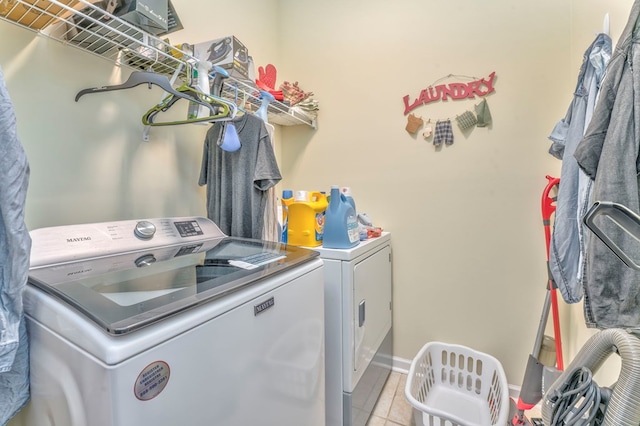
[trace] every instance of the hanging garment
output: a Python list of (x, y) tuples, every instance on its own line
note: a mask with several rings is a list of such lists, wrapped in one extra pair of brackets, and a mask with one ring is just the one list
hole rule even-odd
[(459, 128), (462, 130), (465, 130), (476, 126), (478, 121), (476, 116), (473, 112), (469, 111), (465, 111), (465, 112), (455, 118)]
[(590, 204), (591, 180), (579, 167), (573, 155), (591, 119), (601, 82), (604, 77), (607, 63), (611, 57), (612, 45), (610, 37), (600, 33), (584, 53), (573, 99), (564, 118), (557, 123), (549, 137), (553, 141), (549, 153), (562, 160), (562, 164), (553, 231), (550, 243), (549, 266), (552, 276), (566, 303), (577, 303), (582, 299), (583, 291), (584, 255), (585, 249), (584, 241), (585, 228), (581, 220)]
[[(633, 42), (634, 31), (640, 12), (640, 0), (635, 0), (629, 20), (610, 60), (593, 115), (584, 137), (577, 147), (574, 155), (580, 167), (594, 181), (592, 195), (593, 201), (610, 201), (625, 205), (636, 213), (640, 212), (640, 198), (638, 180), (638, 156), (640, 136), (640, 46)], [(587, 242), (587, 260), (584, 287), (584, 312), (587, 326), (601, 328), (640, 328), (640, 273), (627, 267), (597, 238), (589, 238)], [(622, 250), (627, 252), (633, 245), (619, 227), (610, 228), (606, 223), (602, 228), (607, 235), (617, 242)]]
[(436, 146), (441, 146), (443, 142), (447, 145), (451, 145), (454, 141), (454, 137), (451, 122), (448, 118), (447, 120), (438, 121), (435, 128), (434, 135), (433, 144)]
[(422, 118), (418, 117), (413, 114), (409, 114), (407, 123), (405, 127), (406, 131), (411, 134), (415, 134), (423, 124), (424, 122)]
[(479, 127), (485, 127), (489, 126), (492, 122), (492, 118), (488, 104), (485, 98), (479, 104), (474, 107), (476, 114), (477, 121), (476, 126)]
[(28, 342), (23, 311), (22, 295), (27, 282), (31, 242), (24, 220), (24, 207), (29, 176), (29, 165), (22, 146), (17, 135), (16, 120), (12, 104), (5, 84), (3, 72), (0, 67), (0, 424), (3, 425), (20, 410), (29, 398), (29, 369)]
[[(265, 197), (264, 222), (263, 230), (261, 239), (267, 241), (278, 242), (281, 237), (281, 231), (279, 231), (278, 217), (277, 213), (278, 209), (277, 201), (277, 195), (275, 191), (275, 185), (267, 190)], [(274, 133), (275, 129), (273, 125), (266, 122), (265, 123), (270, 140), (272, 141), (271, 146), (274, 147), (273, 140), (274, 142)]]
[(230, 236), (261, 239), (263, 230), (267, 190), (277, 184), (281, 179), (273, 148), (264, 121), (250, 114), (245, 114), (232, 120), (241, 142), (241, 148), (233, 152), (223, 151), (217, 146), (224, 123), (217, 122), (208, 130), (205, 140), (199, 185), (207, 185), (207, 216), (215, 222), (226, 235)]

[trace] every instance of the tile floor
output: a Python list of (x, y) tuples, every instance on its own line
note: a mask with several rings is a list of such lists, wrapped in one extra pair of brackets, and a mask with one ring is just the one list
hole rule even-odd
[(415, 426), (412, 415), (412, 407), (405, 398), (404, 391), (407, 375), (401, 373), (392, 371), (390, 374), (378, 400), (375, 406), (371, 416), (367, 423), (367, 426)]

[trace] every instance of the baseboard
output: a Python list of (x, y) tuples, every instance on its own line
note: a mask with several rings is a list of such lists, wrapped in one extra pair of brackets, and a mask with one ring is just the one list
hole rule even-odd
[(392, 358), (392, 371), (398, 372), (404, 374), (408, 374), (411, 364), (412, 360), (409, 360), (394, 356)]
[(517, 401), (520, 393), (521, 387), (516, 385), (509, 384), (508, 386), (509, 388), (509, 397)]
[[(410, 360), (394, 356), (392, 358), (392, 371), (398, 372), (404, 374), (408, 374), (411, 364), (412, 360)], [(509, 395), (511, 399), (517, 400), (521, 389), (521, 387), (516, 385), (508, 384), (509, 391)]]

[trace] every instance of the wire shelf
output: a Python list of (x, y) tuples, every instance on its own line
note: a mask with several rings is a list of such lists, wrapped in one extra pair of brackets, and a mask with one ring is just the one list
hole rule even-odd
[[(33, 31), (65, 44), (104, 58), (117, 65), (171, 75), (178, 69), (185, 73), (197, 64), (198, 60), (188, 51), (170, 44), (168, 39), (160, 39), (115, 16), (86, 0), (0, 0), (0, 19)], [(315, 118), (274, 100), (269, 106), (269, 122), (287, 126), (305, 124), (315, 128)], [(240, 96), (250, 104), (260, 106), (259, 90), (252, 84), (238, 80), (232, 77), (225, 82), (225, 94), (243, 92)]]
[(39, 33), (61, 42), (104, 58), (118, 65), (147, 70), (169, 75), (183, 63), (196, 63), (195, 59), (187, 53), (169, 44), (168, 40), (163, 40), (147, 33), (118, 17), (112, 15), (86, 0), (0, 0), (0, 17), (3, 19)]
[[(227, 99), (234, 101), (238, 106), (246, 111), (251, 111), (255, 112), (261, 106), (262, 102), (260, 91), (255, 85), (231, 78), (225, 81), (223, 88), (222, 96)], [(315, 117), (306, 113), (298, 108), (291, 107), (281, 102), (273, 101), (268, 106), (269, 123), (288, 126), (306, 124), (315, 128)]]

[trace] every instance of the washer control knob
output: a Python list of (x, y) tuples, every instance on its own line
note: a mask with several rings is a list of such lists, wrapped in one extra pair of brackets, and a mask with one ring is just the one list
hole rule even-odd
[(156, 262), (156, 260), (157, 260), (153, 254), (148, 254), (142, 256), (135, 260), (135, 265), (138, 267), (142, 267), (149, 266)]
[(156, 231), (156, 228), (154, 224), (148, 221), (139, 221), (136, 225), (134, 231), (135, 236), (143, 240), (147, 240), (152, 239)]

